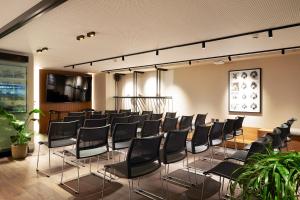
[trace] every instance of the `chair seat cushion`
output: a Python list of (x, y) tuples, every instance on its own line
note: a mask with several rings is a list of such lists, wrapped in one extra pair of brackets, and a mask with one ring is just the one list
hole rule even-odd
[(215, 139), (211, 140), (211, 145), (214, 146), (218, 145), (222, 143), (222, 140), (220, 139)]
[(164, 151), (162, 148), (160, 151), (160, 158), (163, 163), (166, 164), (174, 163), (182, 160), (185, 159), (186, 155), (185, 151), (184, 151), (177, 153), (168, 154), (166, 157), (166, 160), (164, 157)]
[(232, 134), (227, 134), (225, 135), (224, 136), (224, 140), (230, 140), (234, 138), (234, 135)]
[[(80, 158), (85, 158), (95, 156), (108, 152), (107, 147), (105, 146), (101, 146), (103, 147), (94, 148), (94, 149), (85, 150), (81, 150), (80, 149), (79, 154), (77, 158), (79, 159)], [(76, 156), (76, 149), (70, 149), (66, 151), (70, 153), (75, 156)]]
[(195, 152), (193, 152), (192, 146), (192, 142), (191, 141), (187, 141), (186, 144), (188, 152), (192, 153), (201, 153), (209, 149), (208, 143), (207, 145), (203, 145), (195, 146)]
[(230, 156), (226, 158), (227, 160), (230, 159), (239, 161), (244, 162), (245, 162), (248, 154), (248, 151), (244, 150), (239, 150)]
[(128, 166), (127, 161), (123, 161), (115, 164), (107, 165), (104, 166), (107, 172), (108, 172), (117, 176), (121, 178), (134, 178), (146, 175), (151, 173), (160, 168), (160, 163), (156, 162), (152, 162), (138, 165), (131, 168), (131, 176), (129, 176), (128, 171)]
[(242, 166), (243, 165), (241, 165), (227, 161), (225, 161), (216, 165), (216, 166), (209, 170), (203, 173), (206, 174), (214, 174), (219, 176), (224, 177), (228, 179), (236, 180), (239, 176), (239, 175), (243, 173)]
[[(131, 140), (123, 142), (119, 142), (115, 143), (115, 148), (112, 150), (123, 149), (128, 148), (130, 146), (131, 142)], [(111, 142), (109, 142), (109, 147), (111, 147), (112, 149), (113, 146)]]
[(235, 133), (236, 136), (243, 135), (243, 131), (241, 130), (236, 130)]
[(67, 146), (74, 145), (76, 144), (76, 140), (74, 139), (62, 139), (64, 140), (59, 140), (53, 141), (51, 142), (51, 146), (49, 146), (49, 142), (47, 141), (40, 141), (39, 144), (43, 144), (50, 148), (62, 147)]

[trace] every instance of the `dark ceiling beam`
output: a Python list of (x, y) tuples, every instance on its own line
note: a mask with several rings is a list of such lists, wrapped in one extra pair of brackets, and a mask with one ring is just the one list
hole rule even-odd
[(28, 23), (35, 18), (40, 16), (53, 9), (58, 6), (67, 1), (68, 0), (43, 0), (37, 4), (26, 11), (5, 25), (1, 28), (0, 29), (0, 39), (8, 35), (13, 32), (22, 27)]

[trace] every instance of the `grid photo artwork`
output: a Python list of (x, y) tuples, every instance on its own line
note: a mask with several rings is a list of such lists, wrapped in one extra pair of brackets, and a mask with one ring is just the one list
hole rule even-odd
[(261, 113), (261, 68), (255, 68), (257, 69), (237, 70), (229, 71), (229, 112), (242, 112)]

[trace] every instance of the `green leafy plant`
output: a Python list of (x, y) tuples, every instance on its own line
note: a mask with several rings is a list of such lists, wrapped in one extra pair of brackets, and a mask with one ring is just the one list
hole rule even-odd
[(16, 130), (17, 134), (10, 137), (12, 144), (26, 144), (31, 140), (31, 136), (33, 133), (33, 131), (29, 130), (29, 124), (31, 121), (35, 121), (38, 119), (32, 118), (32, 116), (35, 112), (36, 113), (43, 115), (44, 115), (41, 110), (37, 109), (34, 109), (29, 112), (25, 121), (19, 120), (18, 120), (14, 114), (8, 112), (2, 108), (0, 108), (0, 116), (4, 117), (8, 120), (8, 124), (13, 128)]
[(269, 150), (267, 154), (255, 154), (249, 158), (249, 162), (246, 163), (242, 168), (243, 173), (238, 177), (237, 181), (236, 181), (230, 185), (230, 192), (233, 200), (238, 185), (241, 189), (241, 193), (239, 198), (248, 200), (249, 199), (254, 199), (255, 196), (257, 199), (268, 200), (294, 200), (298, 199), (297, 194), (298, 189), (300, 180), (300, 152), (277, 152)]

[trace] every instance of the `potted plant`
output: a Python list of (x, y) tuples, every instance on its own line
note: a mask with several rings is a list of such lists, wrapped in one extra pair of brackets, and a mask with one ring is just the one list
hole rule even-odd
[(28, 143), (31, 139), (31, 135), (34, 133), (29, 128), (29, 123), (38, 119), (33, 118), (31, 116), (35, 113), (44, 114), (38, 109), (34, 109), (29, 112), (25, 121), (19, 120), (18, 120), (14, 114), (8, 112), (1, 108), (0, 109), (0, 116), (4, 117), (8, 120), (8, 124), (16, 131), (16, 135), (14, 135), (10, 137), (11, 141), (11, 149), (12, 157), (15, 159), (22, 159), (26, 157), (28, 152)]
[(234, 196), (237, 186), (241, 187), (241, 192), (238, 198), (241, 199), (252, 199), (275, 200), (298, 200), (297, 193), (299, 187), (300, 179), (300, 152), (278, 152), (269, 150), (267, 154), (255, 154), (248, 159), (250, 159), (242, 168), (243, 173), (238, 177), (237, 181), (236, 181), (230, 185), (230, 192), (233, 200)]

